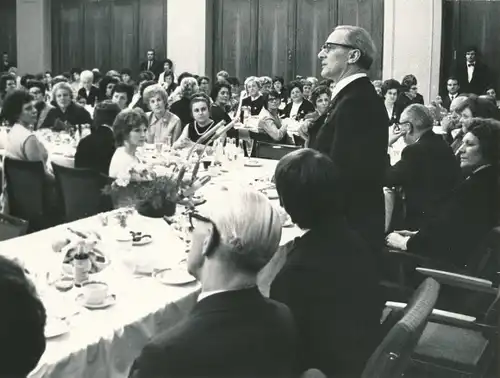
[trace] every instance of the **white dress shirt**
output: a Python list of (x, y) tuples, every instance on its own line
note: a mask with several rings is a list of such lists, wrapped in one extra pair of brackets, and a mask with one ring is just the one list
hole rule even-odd
[(471, 63), (473, 64), (471, 65), (470, 66), (468, 62), (467, 66), (468, 78), (468, 82), (470, 83), (472, 79), (475, 67), (475, 63)]
[(344, 78), (339, 81), (335, 86), (332, 92), (332, 100), (337, 96), (339, 92), (352, 82), (360, 78), (368, 76), (364, 73), (359, 73)]

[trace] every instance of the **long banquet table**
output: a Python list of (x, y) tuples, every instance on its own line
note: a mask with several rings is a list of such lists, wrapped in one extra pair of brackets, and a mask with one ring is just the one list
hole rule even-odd
[[(200, 287), (198, 283), (176, 286), (164, 285), (152, 277), (134, 274), (125, 263), (130, 258), (140, 258), (149, 261), (155, 268), (178, 267), (181, 260), (185, 258), (186, 245), (180, 238), (176, 230), (161, 219), (153, 219), (135, 215), (129, 221), (130, 229), (149, 233), (154, 240), (151, 244), (133, 248), (127, 252), (119, 249), (113, 236), (112, 213), (108, 213), (109, 225), (104, 226), (100, 215), (56, 227), (0, 243), (0, 254), (20, 260), (36, 278), (37, 288), (47, 310), (48, 318), (65, 318), (70, 324), (70, 332), (47, 340), (47, 348), (38, 365), (29, 377), (34, 378), (48, 377), (53, 378), (66, 377), (111, 378), (126, 377), (131, 364), (151, 337), (174, 325), (188, 313), (195, 303)], [(82, 292), (76, 287), (62, 294), (42, 279), (47, 272), (58, 271), (61, 261), (52, 248), (52, 242), (66, 233), (68, 226), (78, 230), (97, 230), (101, 235), (111, 264), (99, 273), (93, 275), (92, 279), (101, 280), (108, 284), (112, 293), (116, 295), (116, 302), (113, 306), (99, 310), (89, 310), (76, 303), (76, 296)], [(272, 177), (276, 161), (261, 160), (262, 167), (240, 167), (213, 178), (211, 183), (200, 190), (208, 202), (224, 205), (224, 186), (237, 182), (246, 185), (252, 185), (258, 177)], [(283, 228), (282, 245), (303, 233), (298, 227)]]

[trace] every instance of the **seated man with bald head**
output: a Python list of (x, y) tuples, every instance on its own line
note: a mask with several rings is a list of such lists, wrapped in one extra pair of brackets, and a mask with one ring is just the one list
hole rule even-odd
[(385, 185), (389, 187), (401, 186), (405, 194), (406, 217), (404, 227), (409, 230), (417, 230), (428, 221), (436, 204), (459, 183), (462, 178), (459, 163), (455, 157), (453, 151), (443, 138), (433, 132), (433, 118), (428, 108), (419, 104), (414, 104), (407, 107), (403, 112), (400, 118), (400, 123), (396, 126), (391, 139), (391, 143), (402, 137), (407, 146), (402, 152), (401, 160), (386, 170)]
[(202, 291), (193, 310), (182, 322), (153, 339), (143, 350), (132, 367), (130, 377), (137, 378), (178, 377), (287, 377), (291, 375), (296, 355), (295, 326), (289, 309), (284, 305), (263, 297), (256, 285), (257, 274), (268, 262), (278, 248), (281, 236), (281, 223), (279, 215), (265, 196), (259, 192), (248, 190), (230, 189), (225, 197), (223, 206), (220, 202), (210, 203), (189, 214), (192, 231), (192, 243), (188, 258), (188, 271), (201, 282)]

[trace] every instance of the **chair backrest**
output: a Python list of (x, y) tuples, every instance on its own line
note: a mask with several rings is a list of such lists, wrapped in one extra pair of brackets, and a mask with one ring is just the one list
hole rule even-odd
[(26, 234), (28, 227), (28, 222), (24, 220), (4, 214), (0, 214), (0, 241), (2, 241), (17, 237)]
[(491, 230), (479, 244), (472, 258), (468, 265), (468, 274), (490, 280), (494, 282), (498, 282), (498, 276), (497, 274), (500, 270), (500, 225)]
[(260, 141), (256, 141), (256, 157), (259, 158), (269, 159), (276, 160), (280, 160), (284, 156), (293, 151), (300, 149), (302, 147), (296, 146), (286, 145), (269, 143)]
[(102, 192), (103, 189), (107, 182), (105, 177), (98, 172), (88, 169), (80, 169), (65, 167), (52, 163), (58, 189), (63, 201), (65, 221), (68, 222), (88, 217), (104, 211), (112, 210), (105, 203), (106, 196)]
[(428, 319), (436, 303), (438, 297), (440, 286), (438, 282), (431, 278), (427, 278), (417, 289), (404, 311), (404, 316), (391, 329), (372, 355), (366, 365), (361, 378), (385, 378), (400, 377), (408, 365), (411, 355), (426, 326)]
[(45, 171), (43, 163), (40, 161), (36, 162), (19, 160), (5, 157), (4, 162), (4, 171), (7, 187), (8, 205), (10, 214), (16, 217), (27, 220), (32, 227), (35, 224), (42, 224), (45, 211), (45, 206), (44, 199), (46, 198)]

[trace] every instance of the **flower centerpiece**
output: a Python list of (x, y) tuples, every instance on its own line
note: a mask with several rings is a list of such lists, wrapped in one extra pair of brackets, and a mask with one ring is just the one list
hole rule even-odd
[(120, 174), (120, 175), (104, 188), (104, 193), (111, 196), (113, 203), (116, 208), (127, 207), (135, 207), (140, 215), (152, 217), (172, 216), (175, 212), (176, 206), (179, 196), (179, 186), (173, 172), (169, 173), (159, 174), (151, 167), (141, 164), (136, 164)]

